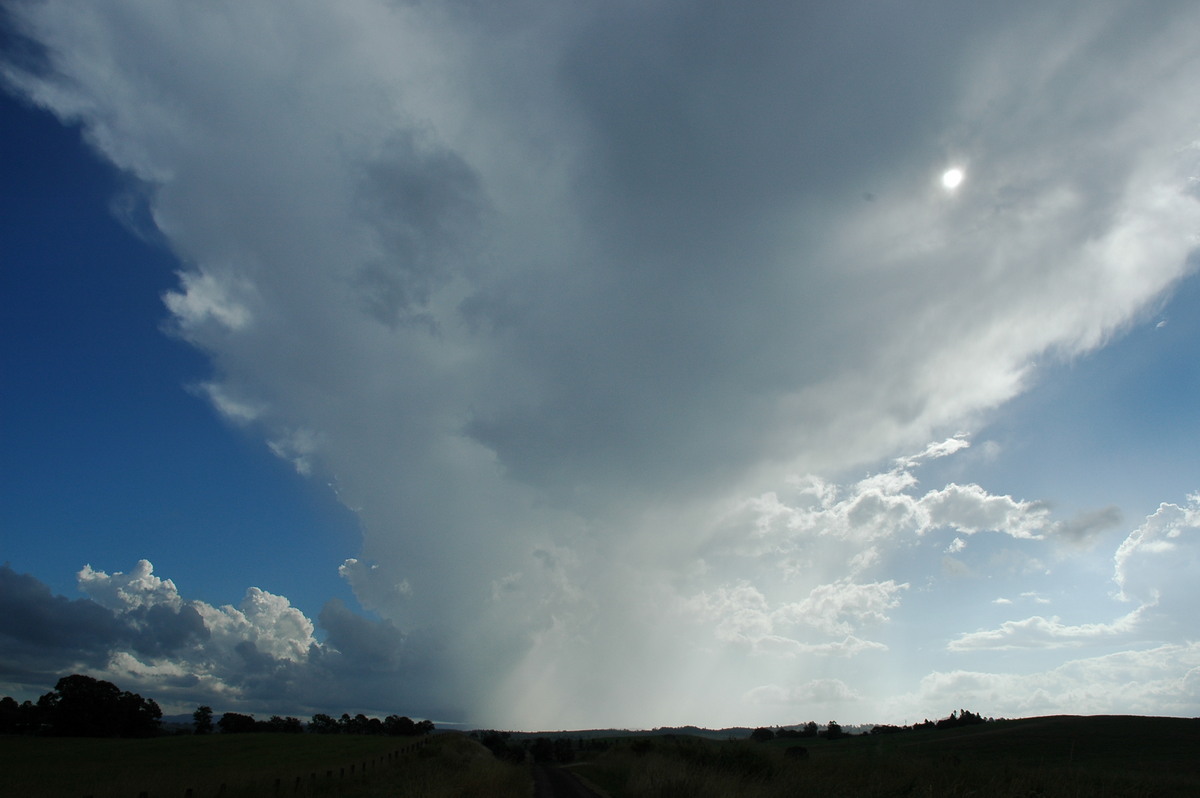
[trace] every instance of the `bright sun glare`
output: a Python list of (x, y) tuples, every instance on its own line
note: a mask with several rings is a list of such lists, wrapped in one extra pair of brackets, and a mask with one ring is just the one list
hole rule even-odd
[(965, 176), (962, 169), (956, 167), (947, 170), (943, 174), (941, 180), (943, 187), (948, 190), (954, 190), (961, 184)]

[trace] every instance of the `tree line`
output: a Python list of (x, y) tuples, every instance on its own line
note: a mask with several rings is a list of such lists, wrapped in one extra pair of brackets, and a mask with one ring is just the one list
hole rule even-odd
[[(435, 728), (431, 721), (425, 720), (415, 722), (406, 716), (390, 715), (383, 719), (358, 714), (353, 717), (344, 712), (338, 720), (325, 713), (315, 714), (307, 724), (295, 717), (272, 716), (267, 720), (257, 720), (251, 715), (227, 712), (215, 724), (216, 729), (223, 733), (300, 733), (405, 736), (424, 735), (433, 732)], [(214, 728), (212, 708), (202, 705), (193, 714), (195, 734), (211, 733)]]
[[(110, 682), (76, 674), (60, 678), (53, 690), (32, 701), (18, 702), (10, 696), (0, 697), (0, 734), (17, 734), (86, 737), (152, 737), (163, 733), (161, 709), (155, 701), (119, 688)], [(200, 706), (193, 714), (193, 730), (195, 734), (264, 732), (283, 733), (332, 733), (407, 736), (428, 734), (434, 731), (434, 724), (427, 720), (416, 722), (407, 717), (395, 715), (382, 719), (344, 713), (339, 720), (322, 713), (314, 715), (307, 724), (294, 717), (271, 716), (270, 720), (256, 720), (253, 715), (228, 712), (215, 721), (212, 707)]]
[[(823, 730), (813, 720), (796, 727), (760, 727), (750, 733), (749, 739), (758, 742), (766, 742), (774, 739), (797, 738), (821, 738), (834, 740), (853, 735), (835, 721), (830, 721)], [(990, 720), (968, 710), (963, 709), (953, 712), (947, 717), (934, 722), (926, 719), (922, 722), (910, 725), (899, 726), (887, 724), (875, 725), (866, 733), (871, 735), (886, 734), (927, 729), (945, 729), (984, 723)]]

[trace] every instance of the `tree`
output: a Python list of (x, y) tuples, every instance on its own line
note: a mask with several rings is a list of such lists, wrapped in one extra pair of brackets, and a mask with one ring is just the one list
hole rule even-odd
[(835, 721), (831, 720), (828, 724), (823, 736), (830, 740), (840, 739), (844, 734), (842, 727)]
[(386, 734), (394, 736), (407, 736), (417, 734), (416, 725), (411, 719), (406, 716), (398, 716), (393, 714), (388, 716), (384, 721), (384, 730)]
[(54, 690), (40, 697), (37, 705), (41, 711), (42, 721), (47, 724), (51, 733), (58, 736), (139, 737), (151, 736), (158, 733), (162, 713), (156, 702), (127, 691), (122, 691), (112, 683), (77, 674), (59, 679)]
[(750, 735), (750, 740), (756, 742), (766, 742), (775, 739), (775, 734), (772, 729), (763, 727), (754, 730)]
[(235, 733), (247, 733), (256, 731), (256, 721), (252, 715), (246, 715), (238, 713), (228, 712), (223, 714), (217, 724), (222, 733), (230, 734)]
[(370, 720), (365, 715), (361, 713), (356, 714), (353, 718), (347, 713), (343, 713), (340, 722), (341, 732), (349, 734), (371, 734), (371, 728)]
[(309, 730), (315, 733), (322, 734), (335, 734), (340, 731), (337, 720), (327, 714), (321, 713), (313, 715), (309, 724)]
[(211, 707), (207, 706), (199, 706), (193, 714), (194, 728), (196, 734), (207, 734), (212, 732), (213, 726), (213, 711)]
[(275, 715), (270, 718), (267, 722), (258, 724), (257, 725), (262, 727), (262, 730), (277, 733), (300, 733), (304, 730), (301, 721), (297, 718), (289, 716), (285, 718)]
[(0, 734), (8, 734), (17, 732), (21, 712), (20, 707), (16, 700), (9, 696), (0, 698)]

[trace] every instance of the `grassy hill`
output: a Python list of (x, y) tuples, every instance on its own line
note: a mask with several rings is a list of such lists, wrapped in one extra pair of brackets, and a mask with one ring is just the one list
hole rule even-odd
[[(1200, 719), (1060, 716), (1001, 721), (951, 729), (910, 731), (839, 739), (782, 739), (764, 743), (713, 739), (686, 733), (647, 733), (607, 738), (607, 751), (583, 751), (571, 768), (614, 798), (771, 798), (801, 795), (864, 798), (875, 796), (1056, 798), (1067, 797), (1191, 798), (1200, 795)], [(0, 737), (0, 796), (93, 798), (188, 798), (237, 798), (241, 796), (427, 796), (528, 797), (532, 783), (528, 763), (503, 763), (466, 735), (451, 733), (425, 738), (419, 746), (414, 739), (345, 735), (192, 735), (137, 740)], [(788, 757), (785, 750), (798, 744), (807, 748), (807, 758)], [(586, 732), (564, 732), (557, 735), (587, 739)]]
[(454, 796), (469, 794), (527, 798), (529, 781), (527, 770), (496, 761), (484, 747), (460, 734), (447, 734), (423, 739), (352, 735), (216, 734), (137, 739), (51, 738), (16, 736), (0, 736), (0, 795), (33, 798), (136, 798), (143, 793), (149, 798), (248, 798), (252, 796), (343, 796), (350, 798), (397, 795)]
[[(1200, 720), (1170, 718), (1062, 716), (993, 722), (976, 726), (851, 737), (833, 741), (819, 739), (716, 743), (692, 737), (646, 739), (639, 745), (624, 741), (579, 767), (581, 773), (614, 798), (736, 796), (767, 798), (808, 794), (827, 796), (974, 796), (1052, 797), (1057, 796), (1200, 796)], [(807, 749), (807, 759), (787, 758), (786, 748), (799, 744)]]

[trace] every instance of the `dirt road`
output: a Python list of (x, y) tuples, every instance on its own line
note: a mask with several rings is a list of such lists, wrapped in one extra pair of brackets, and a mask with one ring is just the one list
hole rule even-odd
[(599, 798), (598, 794), (589, 789), (572, 774), (569, 770), (557, 767), (539, 765), (534, 765), (535, 792), (535, 798)]

